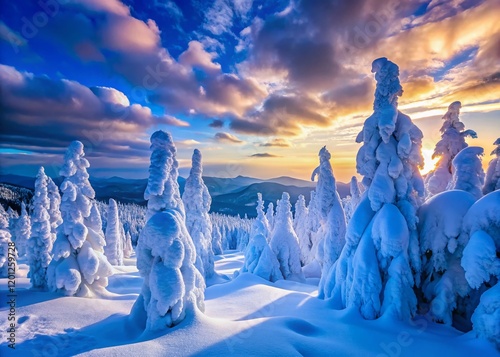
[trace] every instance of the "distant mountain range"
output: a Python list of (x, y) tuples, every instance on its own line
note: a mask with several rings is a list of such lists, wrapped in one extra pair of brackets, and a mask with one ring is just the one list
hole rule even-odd
[[(266, 206), (271, 202), (275, 203), (281, 196), (283, 192), (289, 192), (291, 200), (293, 206), (299, 194), (305, 195), (307, 203), (310, 197), (310, 193), (315, 187), (316, 183), (285, 176), (265, 180), (250, 177), (240, 176), (233, 178), (219, 178), (207, 176), (203, 178), (212, 197), (211, 211), (225, 214), (255, 217), (255, 209), (258, 192), (262, 193)], [(123, 203), (134, 203), (140, 205), (146, 205), (143, 195), (147, 184), (147, 179), (128, 179), (114, 176), (109, 178), (99, 178), (91, 177), (90, 181), (96, 193), (96, 199), (106, 201), (113, 198)], [(0, 183), (8, 184), (33, 190), (35, 178), (31, 177), (8, 174), (0, 176)], [(340, 196), (345, 198), (349, 193), (349, 185), (337, 181), (337, 188)], [(178, 182), (182, 193), (184, 189), (186, 178), (179, 177)], [(62, 182), (62, 178), (58, 177), (53, 180), (58, 186)]]

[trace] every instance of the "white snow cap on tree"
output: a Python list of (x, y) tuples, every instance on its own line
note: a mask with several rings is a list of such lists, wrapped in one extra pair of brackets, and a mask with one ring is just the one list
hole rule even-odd
[(347, 199), (344, 199), (345, 204), (344, 205), (344, 209), (346, 217), (346, 218), (347, 223), (351, 218), (355, 210), (361, 199), (361, 191), (356, 176), (352, 176), (350, 183), (350, 196), (347, 197)]
[(0, 278), (6, 278), (8, 275), (8, 264), (9, 248), (13, 248), (14, 244), (11, 240), (11, 235), (9, 231), (9, 222), (7, 216), (7, 214), (4, 209), (0, 203)]
[(257, 204), (256, 208), (257, 212), (257, 216), (252, 225), (251, 230), (250, 236), (253, 237), (260, 233), (269, 241), (271, 233), (270, 230), (269, 223), (266, 216), (264, 212), (264, 202), (262, 198), (262, 194), (257, 192)]
[(49, 198), (50, 205), (47, 209), (50, 218), (51, 226), (52, 233), (54, 233), (54, 240), (57, 228), (62, 222), (62, 218), (60, 210), (61, 198), (58, 187), (51, 178), (47, 176), (48, 183), (47, 186), (48, 200)]
[(27, 249), (27, 243), (29, 238), (31, 234), (31, 221), (26, 209), (26, 205), (23, 201), (21, 204), (21, 214), (17, 220), (14, 229), (15, 229), (15, 233), (13, 241), (15, 241), (19, 257), (26, 255)]
[(485, 182), (483, 189), (483, 194), (487, 194), (493, 191), (500, 189), (500, 137), (493, 144), (497, 146), (491, 153), (491, 155), (496, 155), (496, 157), (490, 161), (486, 175)]
[(196, 308), (204, 312), (204, 294), (205, 284), (202, 276), (195, 266), (196, 254), (195, 248), (186, 227), (184, 206), (180, 196), (178, 181), (178, 163), (176, 159), (176, 150), (171, 135), (163, 131), (156, 131), (151, 137), (151, 156), (150, 175), (144, 198), (149, 199), (148, 206), (148, 220), (139, 238), (136, 250), (137, 258), (137, 266), (144, 281), (141, 293), (135, 303), (131, 313), (134, 320), (149, 331), (160, 330), (176, 325), (184, 319), (187, 313), (193, 313)]
[(274, 227), (274, 206), (273, 202), (269, 202), (266, 214), (267, 221), (268, 220), (270, 232), (272, 232), (272, 231)]
[(372, 319), (385, 315), (405, 320), (411, 318), (416, 310), (416, 298), (413, 291), (414, 281), (412, 270), (417, 278), (420, 271), (420, 255), (418, 243), (416, 210), (424, 191), (423, 182), (418, 169), (424, 164), (421, 152), (422, 133), (412, 122), (410, 118), (397, 110), (397, 98), (403, 93), (399, 80), (399, 67), (385, 58), (379, 58), (373, 62), (372, 68), (377, 82), (374, 104), (374, 112), (366, 121), (356, 141), (363, 143), (357, 155), (357, 170), (363, 177), (363, 184), (367, 188), (347, 227), (346, 243), (328, 278), (333, 287), (331, 293), (325, 298), (333, 298), (336, 305), (343, 307), (357, 307), (365, 319)]
[(40, 167), (35, 183), (35, 189), (33, 201), (33, 208), (31, 221), (32, 223), (31, 235), (28, 244), (28, 257), (29, 271), (28, 276), (29, 276), (33, 289), (48, 290), (47, 279), (47, 269), (52, 259), (51, 254), (53, 243), (55, 239), (55, 235), (52, 230), (49, 214), (47, 210), (50, 208), (50, 201), (48, 197), (48, 178), (45, 174), (44, 168)]
[(444, 122), (440, 130), (442, 134), (441, 139), (436, 145), (432, 158), (439, 158), (436, 168), (427, 174), (425, 182), (428, 196), (431, 196), (449, 189), (448, 187), (452, 178), (452, 161), (459, 152), (468, 146), (464, 139), (468, 136), (477, 139), (477, 134), (471, 130), (465, 130), (464, 124), (460, 121), (459, 116), (462, 102), (456, 101), (449, 105), (447, 112), (443, 117)]
[(279, 263), (279, 268), (285, 280), (305, 281), (301, 268), (300, 257), (300, 250), (297, 236), (293, 228), (290, 198), (289, 193), (283, 192), (281, 200), (278, 201), (276, 214), (275, 227), (271, 236), (270, 246), (277, 258)]
[(301, 260), (302, 265), (306, 265), (308, 261), (308, 257), (310, 253), (311, 247), (310, 237), (308, 233), (308, 209), (306, 206), (305, 198), (303, 195), (299, 195), (297, 201), (295, 205), (295, 215), (293, 223), (293, 227), (297, 235), (299, 243)]
[(211, 197), (207, 187), (204, 182), (202, 176), (203, 171), (202, 164), (202, 156), (199, 150), (195, 148), (192, 158), (192, 168), (186, 182), (182, 199), (184, 203), (186, 212), (186, 225), (195, 246), (197, 258), (195, 264), (198, 269), (206, 279), (214, 276), (214, 254), (212, 248), (212, 224), (210, 220), (209, 213), (211, 202)]
[(105, 235), (106, 245), (104, 249), (105, 254), (110, 264), (115, 265), (123, 265), (123, 239), (121, 235), (121, 231), (122, 229), (120, 220), (119, 220), (117, 203), (114, 199), (110, 198), (109, 203), (107, 215), (107, 220), (106, 231)]
[(481, 158), (484, 153), (484, 149), (480, 147), (467, 147), (458, 153), (453, 160), (452, 164), (454, 169), (452, 179), (449, 184), (448, 189), (454, 189), (463, 190), (469, 192), (477, 199), (482, 198), (482, 189), (484, 182), (485, 175), (482, 166)]
[(74, 295), (88, 297), (103, 293), (108, 283), (107, 277), (112, 274), (112, 268), (104, 255), (105, 240), (100, 225), (100, 217), (93, 201), (95, 193), (89, 182), (87, 170), (89, 163), (85, 156), (83, 144), (78, 141), (74, 141), (68, 146), (60, 173), (65, 178), (61, 185), (62, 197), (61, 210), (63, 222), (58, 228), (56, 240), (53, 247), (53, 258), (48, 269), (48, 284), (50, 289), (54, 291), (60, 291), (67, 295)]

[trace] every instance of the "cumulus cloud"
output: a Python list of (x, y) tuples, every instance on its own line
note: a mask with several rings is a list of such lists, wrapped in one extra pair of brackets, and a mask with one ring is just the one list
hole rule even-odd
[(240, 144), (244, 142), (235, 136), (229, 133), (223, 132), (219, 132), (214, 135), (214, 140), (215, 140), (219, 142), (227, 143)]

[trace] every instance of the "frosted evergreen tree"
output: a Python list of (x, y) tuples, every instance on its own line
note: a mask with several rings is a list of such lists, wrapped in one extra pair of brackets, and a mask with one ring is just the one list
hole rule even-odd
[(59, 189), (51, 178), (47, 176), (48, 183), (47, 187), (49, 202), (50, 200), (50, 205), (47, 210), (49, 214), (51, 225), (51, 229), (54, 234), (54, 238), (57, 231), (57, 227), (62, 223), (62, 218), (60, 208), (61, 201), (61, 197), (59, 191)]
[[(7, 214), (4, 209), (0, 203), (0, 278), (7, 278), (8, 274), (9, 262), (9, 252), (17, 258), (17, 251), (13, 252), (14, 244), (11, 240), (11, 235), (9, 231), (9, 223)], [(11, 250), (9, 251), (9, 247)]]
[(300, 251), (301, 263), (303, 266), (307, 264), (310, 252), (311, 246), (310, 238), (308, 230), (308, 209), (306, 206), (305, 198), (303, 195), (299, 195), (297, 201), (295, 205), (295, 215), (293, 223), (293, 227), (297, 235), (299, 243)]
[(106, 256), (110, 264), (115, 265), (123, 265), (123, 239), (121, 235), (121, 223), (119, 219), (117, 203), (114, 199), (110, 198), (109, 201), (107, 216), (107, 221), (105, 237), (106, 243), (104, 250)]
[(399, 80), (399, 67), (385, 58), (379, 58), (372, 63), (372, 70), (377, 81), (374, 104), (374, 112), (366, 121), (356, 141), (363, 143), (357, 155), (357, 172), (363, 176), (363, 185), (367, 188), (347, 227), (346, 243), (328, 278), (333, 288), (331, 294), (324, 297), (334, 299), (334, 304), (341, 307), (353, 307), (358, 309), (364, 318), (371, 319), (384, 315), (405, 320), (413, 316), (416, 310), (416, 298), (413, 288), (415, 284), (413, 272), (417, 278), (420, 273), (420, 255), (418, 241), (416, 211), (421, 197), (424, 193), (423, 182), (418, 169), (423, 163), (421, 148), (422, 133), (411, 121), (409, 117), (398, 111), (396, 102), (403, 92)]
[(493, 144), (497, 146), (491, 153), (491, 155), (496, 155), (496, 157), (490, 161), (487, 171), (486, 175), (485, 182), (483, 189), (483, 194), (487, 194), (496, 190), (500, 190), (500, 137)]
[(490, 340), (500, 349), (500, 331), (499, 327), (500, 305), (499, 283), (500, 277), (500, 191), (496, 190), (486, 195), (477, 201), (468, 211), (464, 218), (463, 229), (459, 240), (466, 245), (464, 250), (461, 264), (465, 271), (465, 278), (474, 292), (482, 292), (480, 302), (472, 316), (473, 331), (479, 336)]
[(206, 279), (214, 276), (214, 254), (212, 248), (212, 226), (208, 212), (209, 213), (211, 202), (211, 197), (202, 177), (203, 172), (202, 163), (202, 156), (199, 150), (195, 148), (192, 158), (192, 168), (186, 182), (182, 198), (186, 211), (186, 225), (188, 230), (195, 245), (197, 258), (195, 264), (198, 269)]
[(470, 193), (477, 199), (482, 198), (482, 187), (483, 189), (485, 175), (482, 166), (481, 158), (484, 152), (483, 148), (479, 147), (467, 147), (458, 153), (453, 160), (453, 175), (448, 187), (450, 189), (464, 190)]
[(344, 204), (344, 209), (347, 223), (350, 220), (361, 199), (361, 192), (356, 176), (352, 176), (350, 183), (350, 195), (343, 200)]
[(257, 212), (257, 216), (255, 220), (252, 225), (250, 236), (253, 237), (260, 233), (269, 241), (270, 239), (271, 231), (270, 233), (269, 223), (266, 216), (264, 212), (264, 202), (262, 198), (262, 194), (257, 192), (257, 204), (256, 208)]
[(465, 273), (460, 264), (465, 242), (458, 240), (462, 230), (462, 225), (465, 214), (474, 203), (475, 199), (470, 193), (458, 190), (451, 190), (435, 195), (421, 206), (418, 213), (419, 221), (420, 247), (422, 262), (422, 284), (421, 288), (426, 301), (430, 303), (430, 314), (433, 319), (448, 325), (452, 324), (454, 314), (461, 315), (464, 311), (459, 311), (464, 299), (468, 296), (470, 289), (465, 278)]
[[(222, 240), (222, 235), (219, 227), (212, 225), (212, 249), (215, 255), (219, 255), (223, 253)], [(212, 220), (211, 219), (213, 225), (213, 218)]]
[(53, 247), (53, 257), (47, 272), (49, 289), (62, 292), (66, 295), (73, 295), (85, 297), (89, 297), (106, 293), (105, 288), (108, 283), (107, 277), (112, 274), (112, 268), (104, 255), (104, 234), (99, 229), (100, 217), (94, 202), (95, 193), (89, 182), (89, 177), (87, 170), (89, 163), (85, 156), (83, 144), (76, 140), (69, 145), (64, 158), (64, 163), (59, 174), (65, 178), (61, 185), (62, 197), (61, 210), (63, 222), (58, 228), (56, 240)]
[(31, 221), (26, 209), (26, 205), (23, 201), (21, 204), (21, 214), (17, 220), (14, 228), (15, 230), (14, 240), (16, 244), (16, 248), (18, 252), (19, 257), (25, 256), (27, 251), (27, 243), (29, 238), (31, 234)]
[(123, 257), (126, 258), (130, 258), (134, 252), (133, 249), (132, 243), (131, 236), (130, 232), (125, 232), (123, 236), (124, 237), (123, 252)]
[(310, 199), (308, 207), (308, 214), (307, 229), (308, 239), (310, 243), (310, 247), (309, 254), (304, 262), (304, 266), (310, 264), (315, 260), (317, 248), (318, 244), (317, 240), (321, 238), (317, 233), (321, 226), (318, 212), (317, 203), (317, 196), (316, 191), (311, 191)]
[(51, 223), (48, 211), (50, 207), (50, 201), (48, 195), (48, 178), (45, 174), (44, 168), (40, 167), (35, 183), (35, 188), (33, 200), (33, 208), (31, 221), (32, 225), (31, 231), (31, 235), (28, 242), (28, 257), (29, 271), (28, 276), (32, 285), (32, 288), (42, 290), (48, 290), (47, 279), (47, 269), (52, 259), (51, 253), (53, 245), (55, 239), (55, 235), (52, 231)]
[(7, 211), (3, 210), (4, 214), (5, 215), (8, 222), (8, 226), (11, 234), (11, 240), (15, 242), (15, 235), (16, 231), (15, 229), (17, 222), (19, 218), (19, 214), (9, 206), (7, 209)]
[(269, 229), (271, 233), (274, 227), (274, 206), (273, 202), (270, 202), (267, 209), (266, 216), (267, 219), (269, 224)]
[(270, 243), (270, 247), (277, 258), (279, 263), (279, 268), (284, 279), (287, 280), (304, 281), (305, 280), (302, 272), (300, 258), (300, 250), (297, 235), (293, 229), (293, 225), (289, 193), (283, 192), (281, 200), (278, 201), (275, 223), (275, 227), (271, 236)]
[(441, 139), (436, 145), (432, 158), (439, 158), (436, 168), (427, 174), (426, 179), (426, 188), (428, 196), (431, 196), (449, 189), (448, 187), (451, 180), (453, 171), (452, 162), (455, 157), (460, 151), (468, 146), (464, 138), (469, 136), (473, 138), (477, 138), (477, 134), (472, 130), (465, 130), (465, 125), (460, 121), (459, 117), (461, 106), (461, 102), (457, 101), (450, 104), (446, 113), (443, 117), (444, 122), (440, 130), (442, 134)]
[(140, 235), (136, 249), (137, 259), (137, 266), (144, 281), (141, 293), (135, 303), (131, 313), (134, 321), (142, 326), (148, 331), (162, 330), (180, 323), (185, 317), (187, 313), (193, 313), (196, 308), (204, 312), (204, 294), (205, 284), (202, 276), (195, 266), (196, 256), (195, 248), (185, 224), (185, 210), (180, 195), (178, 181), (178, 163), (176, 157), (176, 150), (171, 135), (163, 131), (157, 131), (151, 135), (151, 154), (148, 183), (145, 192), (144, 197), (148, 202), (147, 222)]

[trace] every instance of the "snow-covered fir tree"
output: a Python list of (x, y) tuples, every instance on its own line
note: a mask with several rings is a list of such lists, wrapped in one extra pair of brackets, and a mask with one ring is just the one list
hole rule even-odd
[(308, 209), (306, 205), (305, 197), (303, 195), (299, 195), (297, 201), (295, 205), (295, 215), (293, 223), (293, 227), (297, 235), (299, 243), (301, 260), (301, 264), (304, 266), (308, 259), (310, 253), (311, 247), (310, 237), (308, 233)]
[(33, 206), (31, 221), (32, 225), (31, 231), (31, 235), (28, 241), (28, 257), (29, 271), (28, 275), (33, 289), (48, 290), (47, 277), (47, 269), (52, 259), (51, 253), (56, 234), (52, 232), (51, 222), (48, 210), (50, 207), (50, 201), (48, 195), (48, 178), (45, 173), (44, 168), (40, 167), (35, 183), (35, 188), (32, 206)]
[(266, 217), (268, 221), (269, 227), (271, 233), (274, 227), (274, 206), (273, 202), (270, 202), (268, 205), (266, 213)]
[(212, 226), (208, 212), (209, 213), (211, 202), (211, 197), (207, 187), (204, 182), (202, 176), (203, 172), (201, 151), (195, 149), (192, 156), (192, 166), (186, 182), (182, 198), (186, 211), (186, 225), (195, 246), (197, 258), (195, 264), (206, 280), (214, 275), (214, 254), (212, 248)]
[[(14, 243), (15, 239), (17, 221), (19, 218), (19, 216), (18, 212), (13, 209), (9, 206), (5, 212), (5, 210), (3, 211), (6, 216), (8, 223), (9, 230), (11, 234), (11, 239)], [(21, 203), (23, 202), (22, 200)]]
[(257, 216), (252, 225), (250, 236), (255, 237), (257, 233), (261, 233), (267, 240), (269, 242), (271, 235), (269, 224), (265, 213), (264, 212), (264, 202), (262, 198), (262, 193), (257, 193), (257, 204), (256, 208), (257, 212)]
[(297, 236), (293, 228), (292, 214), (291, 211), (290, 197), (288, 193), (284, 192), (277, 205), (277, 211), (275, 219), (275, 226), (270, 241), (270, 247), (277, 258), (279, 263), (279, 268), (284, 279), (287, 280), (304, 281), (305, 280), (302, 272), (300, 258), (300, 250)]
[(29, 238), (31, 234), (31, 223), (30, 218), (27, 212), (26, 205), (23, 201), (21, 204), (21, 214), (17, 220), (14, 227), (15, 233), (12, 240), (16, 243), (16, 248), (18, 252), (18, 256), (21, 257), (25, 256), (27, 251), (27, 243)]
[(176, 325), (184, 319), (187, 313), (193, 313), (196, 308), (204, 312), (204, 293), (205, 285), (203, 277), (195, 266), (196, 256), (195, 247), (187, 230), (185, 220), (185, 210), (180, 195), (178, 181), (178, 162), (176, 158), (176, 149), (170, 134), (163, 131), (157, 131), (151, 135), (151, 155), (149, 171), (149, 178), (144, 197), (148, 202), (147, 222), (140, 235), (136, 250), (137, 258), (137, 266), (144, 281), (141, 293), (135, 303), (131, 313), (132, 319), (149, 331), (160, 330)]
[(119, 220), (117, 203), (114, 199), (110, 198), (108, 207), (107, 216), (107, 221), (105, 237), (106, 243), (104, 250), (106, 256), (111, 265), (123, 265), (123, 252), (124, 248), (123, 246), (124, 240), (122, 236), (122, 229), (120, 220)]
[(480, 147), (467, 147), (458, 153), (452, 161), (453, 167), (453, 175), (451, 180), (447, 189), (452, 189), (463, 190), (469, 192), (477, 199), (482, 198), (482, 190), (484, 183), (485, 176), (482, 164), (481, 158), (484, 152), (484, 149)]
[[(5, 278), (8, 276), (9, 260), (9, 252), (12, 253), (13, 251), (12, 249), (9, 251), (9, 248), (14, 248), (14, 244), (11, 239), (11, 235), (9, 229), (9, 223), (7, 214), (2, 205), (0, 203), (0, 278)], [(17, 258), (17, 250), (13, 253)]]
[(51, 178), (47, 176), (48, 183), (47, 188), (50, 205), (47, 210), (50, 218), (51, 226), (52, 233), (54, 233), (54, 238), (57, 231), (57, 227), (62, 223), (62, 218), (60, 208), (61, 200), (61, 196), (59, 192), (59, 188), (57, 186)]
[[(130, 258), (134, 252), (133, 249), (132, 243), (131, 236), (130, 232), (124, 232), (123, 237), (124, 237), (123, 252), (123, 257), (126, 258)], [(123, 230), (123, 227), (120, 228)]]
[(466, 281), (464, 271), (460, 264), (465, 242), (458, 240), (462, 230), (462, 225), (465, 214), (474, 203), (475, 199), (470, 193), (458, 190), (452, 190), (440, 193), (427, 200), (418, 210), (419, 224), (420, 248), (422, 260), (422, 280), (421, 289), (426, 302), (430, 303), (430, 316), (435, 320), (450, 325), (452, 324), (454, 314), (459, 316), (465, 313), (459, 309), (463, 299), (468, 295), (470, 289)]
[(346, 218), (346, 222), (349, 222), (356, 208), (360, 201), (361, 197), (361, 191), (356, 176), (352, 176), (350, 183), (350, 195), (342, 200), (345, 214)]
[(373, 63), (371, 68), (377, 82), (373, 107), (375, 112), (366, 120), (356, 142), (363, 143), (357, 155), (357, 172), (363, 176), (363, 185), (367, 188), (347, 227), (346, 242), (340, 257), (335, 264), (329, 278), (333, 288), (331, 294), (324, 297), (334, 298), (333, 304), (342, 307), (356, 307), (365, 319), (373, 319), (383, 315), (406, 320), (415, 314), (417, 301), (413, 288), (415, 284), (413, 273), (418, 277), (420, 270), (420, 255), (418, 241), (416, 212), (420, 198), (424, 193), (424, 185), (418, 169), (423, 163), (421, 148), (422, 132), (414, 125), (409, 117), (398, 111), (397, 106), (398, 97), (402, 95), (402, 88), (399, 81), (399, 67), (385, 58), (378, 58)]
[(487, 194), (496, 190), (500, 190), (500, 137), (493, 144), (497, 146), (491, 153), (491, 155), (496, 155), (496, 157), (491, 160), (488, 167), (486, 174), (485, 183), (483, 189), (483, 194)]
[(469, 136), (473, 138), (477, 138), (477, 134), (472, 130), (465, 130), (465, 125), (461, 122), (459, 117), (461, 106), (461, 102), (457, 101), (450, 104), (446, 113), (443, 117), (444, 122), (440, 130), (442, 134), (441, 139), (436, 145), (432, 158), (438, 157), (439, 161), (436, 165), (435, 169), (428, 173), (425, 180), (427, 195), (431, 196), (447, 190), (452, 177), (453, 168), (452, 167), (452, 162), (454, 158), (460, 151), (468, 146), (464, 138)]
[(95, 193), (89, 181), (87, 170), (89, 163), (85, 156), (83, 143), (75, 141), (69, 145), (64, 158), (64, 163), (59, 174), (65, 178), (61, 185), (62, 196), (61, 211), (63, 221), (57, 231), (57, 237), (53, 247), (53, 257), (47, 272), (49, 289), (62, 292), (66, 295), (73, 295), (88, 297), (104, 293), (108, 282), (108, 278), (112, 273), (112, 268), (104, 255), (105, 236), (100, 229), (100, 217), (94, 202)]
[[(315, 190), (311, 191), (309, 204), (308, 206), (307, 227), (306, 231), (308, 236), (308, 240), (310, 245), (309, 255), (305, 257), (304, 264), (306, 266), (310, 264), (315, 260), (316, 256), (317, 249), (318, 243), (317, 241), (321, 238), (318, 232), (321, 226), (317, 206), (317, 195)], [(317, 270), (313, 267), (312, 271)]]
[(465, 245), (461, 264), (465, 271), (465, 278), (474, 292), (482, 293), (479, 304), (472, 316), (473, 329), (478, 336), (486, 338), (490, 340), (500, 347), (500, 331), (499, 327), (500, 305), (499, 289), (500, 273), (500, 191), (496, 190), (486, 195), (473, 204), (465, 216), (461, 235), (459, 241)]

